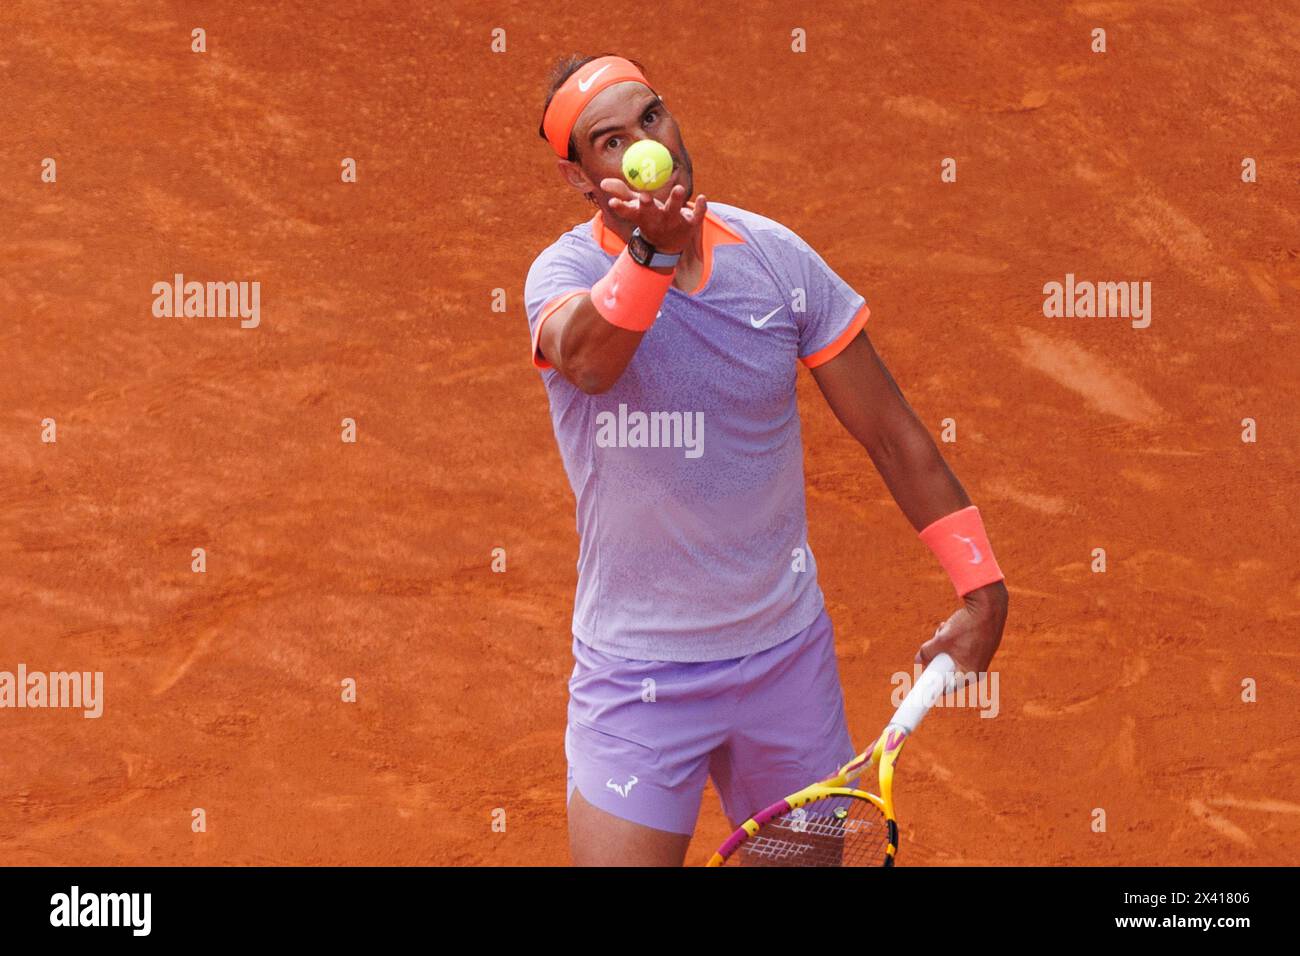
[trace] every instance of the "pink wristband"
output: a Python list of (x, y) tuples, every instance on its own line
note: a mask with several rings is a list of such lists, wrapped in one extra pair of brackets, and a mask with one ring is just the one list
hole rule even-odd
[(610, 323), (626, 330), (644, 332), (652, 326), (674, 274), (663, 274), (636, 264), (625, 249), (607, 273), (591, 289), (591, 301), (598, 313)]
[(950, 577), (959, 597), (986, 585), (1004, 579), (992, 552), (977, 506), (971, 505), (937, 520), (921, 531), (919, 537), (935, 554)]

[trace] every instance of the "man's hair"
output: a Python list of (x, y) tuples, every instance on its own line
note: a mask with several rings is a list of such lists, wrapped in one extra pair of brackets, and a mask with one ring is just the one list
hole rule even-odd
[[(584, 56), (575, 53), (558, 58), (552, 66), (548, 84), (548, 90), (538, 130), (540, 138), (547, 140), (544, 124), (546, 112), (555, 94), (569, 77), (584, 65), (596, 59), (619, 54), (606, 53), (593, 56)], [(569, 138), (567, 160), (574, 162), (578, 161), (576, 142), (571, 131)], [(644, 68), (638, 61), (627, 58), (644, 73)]]

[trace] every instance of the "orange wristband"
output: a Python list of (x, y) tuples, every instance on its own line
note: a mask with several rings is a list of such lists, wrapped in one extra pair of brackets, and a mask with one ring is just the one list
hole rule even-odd
[(937, 520), (921, 531), (918, 536), (935, 554), (950, 577), (960, 598), (985, 585), (1005, 579), (994, 557), (977, 507), (972, 505)]
[(618, 257), (608, 273), (593, 285), (590, 293), (592, 304), (600, 315), (613, 325), (631, 331), (643, 332), (649, 329), (655, 320), (666, 293), (673, 280), (673, 273), (663, 274), (637, 264), (625, 249)]

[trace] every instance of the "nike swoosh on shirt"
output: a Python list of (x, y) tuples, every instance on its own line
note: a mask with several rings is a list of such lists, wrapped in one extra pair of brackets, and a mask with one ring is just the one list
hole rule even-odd
[(751, 312), (750, 320), (751, 324), (754, 328), (761, 328), (766, 324), (768, 320), (785, 306), (782, 305), (775, 308), (761, 319), (755, 319)]
[(597, 77), (599, 77), (605, 70), (609, 69), (611, 64), (606, 64), (590, 76), (585, 80), (579, 79), (578, 84), (580, 91), (585, 93), (590, 87)]

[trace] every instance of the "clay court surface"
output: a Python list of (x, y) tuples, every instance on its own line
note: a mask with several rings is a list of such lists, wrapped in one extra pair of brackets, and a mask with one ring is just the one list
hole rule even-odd
[[(680, 121), (702, 192), (782, 221), (803, 236), (871, 302), (870, 335), (918, 414), (935, 432), (953, 417), (958, 440), (941, 448), (984, 514), (1013, 598), (999, 668), (1000, 714), (936, 710), (899, 767), (900, 864), (1294, 864), (1300, 856), (1299, 566), (1295, 556), (1297, 311), (1300, 306), (1299, 14), (1291, 3), (1126, 3), (872, 4), (869, 13), (764, 3), (737, 17), (712, 4), (657, 4), (654, 22), (631, 23), (606, 6), (500, 3), (252, 4), (122, 2), (94, 7), (10, 0), (0, 16), (0, 669), (104, 671), (106, 710), (98, 721), (64, 710), (0, 710), (0, 858), (7, 864), (566, 864), (563, 742), (577, 543), (572, 506), (538, 373), (530, 366), (521, 288), (532, 257), (590, 209), (561, 185), (537, 131), (546, 67), (557, 53), (616, 51), (640, 60)], [(833, 620), (855, 744), (877, 731), (889, 712), (890, 678), (955, 605), (948, 582), (804, 372), (800, 374), (811, 536)], [(200, 281), (261, 281), (261, 326), (217, 318), (154, 318), (151, 286), (178, 273)], [(1042, 286), (1069, 273), (1090, 281), (1151, 281), (1153, 321), (1044, 318)], [(729, 830), (710, 789), (687, 862), (701, 863)], [(808, 53), (789, 52), (792, 28), (808, 30)], [(208, 53), (189, 52), (194, 26), (208, 30)], [(358, 182), (339, 182), (342, 158), (358, 160)], [(341, 680), (358, 681), (358, 703), (339, 702)], [(939, 182), (945, 156), (958, 159), (958, 182)], [(1106, 28), (1109, 52), (1090, 52), (1092, 28)], [(507, 549), (508, 572), (490, 572), (491, 549)], [(189, 570), (194, 547), (207, 548), (207, 574)], [(57, 160), (58, 183), (39, 181), (43, 158)], [(1258, 160), (1259, 182), (1240, 181), (1245, 156)], [(357, 443), (340, 442), (342, 419), (357, 420)], [(494, 27), (507, 30), (507, 53), (490, 52)], [(44, 418), (57, 421), (57, 444), (39, 441)], [(193, 808), (207, 811), (207, 833), (191, 833)], [(1091, 572), (1093, 548), (1106, 549), (1107, 573)], [(1240, 440), (1246, 417), (1258, 421), (1258, 442)]]

